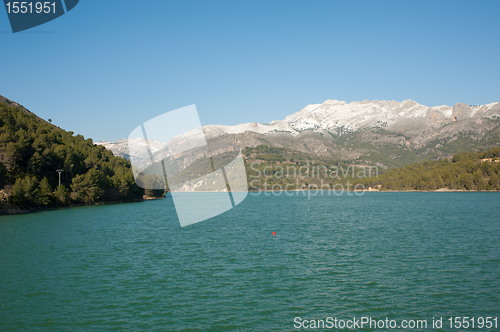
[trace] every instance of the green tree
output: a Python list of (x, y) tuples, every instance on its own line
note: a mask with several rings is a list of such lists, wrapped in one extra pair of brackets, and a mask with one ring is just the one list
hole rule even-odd
[(443, 179), (439, 174), (436, 179), (436, 183), (437, 189), (443, 188), (445, 187), (445, 183)]
[(70, 193), (68, 189), (63, 185), (59, 185), (61, 186), (58, 186), (54, 194), (55, 197), (57, 201), (58, 205), (65, 205), (69, 203), (70, 201)]
[(39, 194), (37, 198), (37, 203), (40, 205), (44, 206), (48, 206), (52, 204), (52, 199), (53, 197), (51, 188), (47, 178), (45, 176), (40, 183), (39, 186)]
[(99, 187), (99, 185), (102, 179), (102, 173), (94, 168), (91, 168), (86, 174), (78, 175), (73, 179), (71, 187), (72, 191), (71, 198), (75, 201), (80, 203), (89, 204), (95, 203), (99, 199), (103, 193), (103, 189)]
[(15, 183), (12, 189), (12, 193), (9, 198), (11, 203), (15, 205), (20, 206), (37, 205), (40, 192), (39, 188), (39, 184), (35, 176), (27, 176), (24, 178), (18, 178)]
[(489, 190), (496, 190), (499, 184), (499, 176), (495, 173), (493, 173), (490, 178), (487, 186)]
[(472, 190), (474, 186), (473, 177), (470, 173), (462, 173), (458, 178), (459, 183), (460, 187), (464, 188), (468, 190)]

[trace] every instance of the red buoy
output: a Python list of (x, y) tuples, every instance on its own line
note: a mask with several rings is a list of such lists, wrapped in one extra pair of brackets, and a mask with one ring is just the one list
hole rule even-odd
[(272, 234), (274, 237), (276, 234), (276, 232), (273, 231)]

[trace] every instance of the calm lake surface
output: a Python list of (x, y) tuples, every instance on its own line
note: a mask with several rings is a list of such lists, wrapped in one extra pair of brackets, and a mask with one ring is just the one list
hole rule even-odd
[[(485, 317), (500, 317), (500, 193), (369, 193), (359, 196), (318, 195), (309, 199), (300, 193), (273, 195), (250, 195), (237, 207), (215, 218), (183, 228), (179, 226), (171, 199), (125, 204), (62, 209), (25, 215), (0, 216), (0, 331), (293, 331), (295, 316), (303, 320), (335, 318), (348, 320), (355, 316), (397, 320), (426, 319), (431, 325), (433, 317)], [(459, 331), (444, 325), (442, 329), (420, 329), (430, 331)]]

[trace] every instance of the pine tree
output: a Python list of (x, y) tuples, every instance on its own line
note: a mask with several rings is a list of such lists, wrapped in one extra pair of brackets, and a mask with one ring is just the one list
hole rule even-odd
[(45, 176), (40, 183), (39, 188), (40, 188), (39, 195), (37, 202), (40, 205), (44, 206), (48, 206), (52, 204), (52, 190), (49, 183), (47, 178)]
[(61, 205), (65, 205), (69, 203), (70, 201), (70, 195), (69, 190), (63, 185), (59, 185), (61, 186), (58, 186), (54, 194), (57, 200), (57, 203)]

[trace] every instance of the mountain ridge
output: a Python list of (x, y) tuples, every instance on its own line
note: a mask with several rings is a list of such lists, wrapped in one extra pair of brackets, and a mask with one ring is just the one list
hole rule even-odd
[[(407, 154), (409, 149), (413, 155), (411, 163), (422, 159), (442, 158), (463, 150), (478, 150), (497, 146), (500, 135), (500, 102), (483, 105), (469, 105), (457, 102), (453, 107), (445, 105), (429, 107), (408, 99), (401, 102), (391, 101), (367, 100), (349, 103), (330, 99), (320, 104), (311, 104), (281, 120), (276, 120), (266, 124), (254, 122), (232, 126), (216, 125), (202, 126), (208, 142), (216, 144), (226, 142), (244, 148), (265, 145), (290, 149), (310, 154), (314, 156), (344, 159), (370, 159), (369, 157), (382, 152), (388, 167), (394, 166), (387, 159), (395, 159)], [(119, 155), (129, 159), (135, 157), (127, 152), (127, 139), (114, 142), (97, 142)], [(191, 131), (175, 138), (163, 146), (166, 155), (175, 146), (190, 139)], [(160, 142), (150, 142), (156, 144), (158, 150), (162, 149)], [(372, 160), (377, 163), (382, 160)]]
[[(272, 132), (288, 132), (295, 136), (306, 130), (315, 130), (322, 129), (331, 131), (342, 127), (349, 131), (353, 131), (365, 128), (384, 126), (384, 122), (390, 121), (389, 126), (395, 124), (399, 121), (410, 118), (427, 120), (428, 124), (435, 125), (456, 121), (458, 117), (462, 119), (473, 116), (477, 113), (485, 113), (496, 105), (500, 106), (498, 102), (482, 105), (471, 106), (459, 102), (452, 107), (445, 105), (428, 107), (409, 99), (399, 102), (395, 101), (375, 100), (371, 101), (365, 100), (360, 102), (356, 101), (349, 103), (342, 101), (329, 99), (320, 104), (311, 104), (281, 120), (274, 120), (267, 124), (257, 123), (246, 123), (233, 126), (211, 125), (204, 126), (205, 129), (209, 129), (209, 137), (212, 129), (213, 134), (218, 134), (222, 131), (225, 133), (236, 134), (249, 131), (265, 134)], [(495, 115), (500, 116), (500, 111)]]

